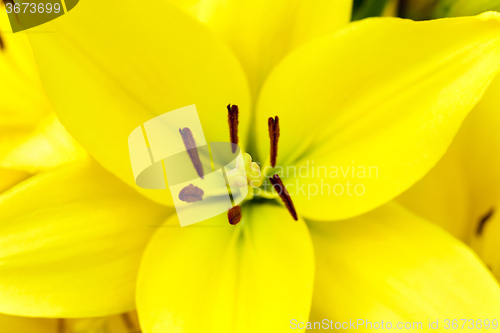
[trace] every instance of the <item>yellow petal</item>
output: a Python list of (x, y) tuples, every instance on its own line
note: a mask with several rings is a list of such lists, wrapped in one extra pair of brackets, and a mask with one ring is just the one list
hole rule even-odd
[(33, 318), (13, 316), (8, 315), (0, 314), (0, 327), (2, 332), (15, 333), (25, 333), (29, 332), (44, 333), (52, 333), (57, 332), (57, 324), (56, 320), (52, 319)]
[(199, 8), (199, 4), (202, 0), (166, 0), (167, 2), (176, 6), (182, 9), (186, 12), (191, 14), (194, 16), (196, 16), (198, 12)]
[[(30, 44), (24, 32), (12, 34), (8, 17), (5, 13), (0, 16), (0, 38), (4, 47), (0, 50), (0, 75), (2, 79), (0, 87), (0, 157), (1, 157), (26, 139), (42, 117), (50, 111), (51, 107), (44, 93), (39, 79)], [(2, 6), (2, 10), (6, 9)]]
[[(0, 37), (3, 43), (3, 49), (0, 50), (0, 77), (2, 78), (0, 98), (0, 126), (30, 127), (36, 124), (37, 120), (50, 110), (50, 105), (44, 93), (38, 74), (30, 44), (24, 32), (12, 34), (8, 17), (4, 12), (0, 17)], [(2, 11), (6, 10), (2, 5)]]
[(463, 157), (462, 162), (465, 166), (467, 174), (471, 206), (471, 211), (470, 220), (475, 228), (479, 219), (483, 216), (494, 206), (500, 201), (500, 139), (499, 135), (500, 127), (500, 116), (499, 112), (500, 106), (500, 78), (498, 75), (490, 86), (481, 100), (466, 120), (461, 130), (463, 133), (460, 138), (462, 143), (463, 151)]
[(352, 1), (346, 0), (325, 1), (321, 0), (275, 0), (271, 1), (263, 0), (204, 0), (200, 2), (198, 17), (226, 40), (240, 60), (248, 76), (253, 95), (256, 96), (261, 86), (268, 74), (283, 57), (298, 46), (315, 38), (332, 32), (348, 23), (351, 15)]
[(32, 132), (34, 127), (22, 127), (22, 128), (14, 126), (15, 127), (6, 126), (2, 126), (0, 123), (0, 158), (4, 156), (17, 146), (21, 144), (29, 138)]
[(29, 174), (23, 171), (4, 168), (0, 168), (0, 193), (1, 193), (7, 190), (18, 183), (29, 177)]
[(470, 216), (472, 207), (469, 179), (468, 174), (465, 169), (463, 152), (462, 147), (459, 143), (463, 132), (463, 126), (459, 133), (446, 153), (438, 163), (428, 174), (409, 189), (395, 199), (396, 201), (409, 210), (431, 222), (435, 223), (443, 228), (459, 239), (465, 241), (470, 240), (472, 222), (471, 224)]
[(465, 120), (448, 151), (438, 163), (426, 176), (397, 199), (401, 204), (418, 214), (440, 225), (454, 235), (467, 242), (471, 241), (476, 232), (479, 222), (500, 200), (500, 138), (498, 134), (500, 127), (500, 77), (496, 77), (488, 88), (483, 97)]
[(66, 131), (55, 115), (52, 113), (43, 118), (33, 132), (21, 143), (8, 152), (3, 158), (0, 158), (0, 167), (22, 170), (32, 173), (43, 171), (73, 161), (87, 158), (87, 153)]
[[(240, 138), (246, 138), (250, 104), (246, 78), (237, 60), (223, 43), (197, 21), (179, 9), (160, 0), (153, 0), (146, 6), (138, 6), (133, 0), (113, 1), (86, 0), (81, 2), (72, 12), (35, 29), (55, 32), (29, 34), (42, 80), (61, 122), (72, 136), (102, 164), (127, 183), (135, 187), (129, 156), (127, 138), (133, 129), (155, 116), (187, 105), (196, 104), (201, 120), (207, 141), (225, 141), (229, 139), (226, 105), (232, 102), (240, 107)], [(168, 192), (155, 190), (140, 190), (161, 203), (172, 202)], [(96, 23), (89, 25), (89, 17)]]
[(442, 330), (445, 319), (497, 319), (500, 308), (500, 288), (489, 272), (470, 249), (438, 227), (410, 213), (392, 202), (374, 211), (356, 218), (335, 223), (308, 222), (316, 253), (316, 276), (311, 321), (327, 318), (340, 321), (358, 318), (371, 321), (390, 321), (394, 327), (398, 322), (423, 322), (423, 329), (428, 330), (428, 320), (438, 320)]
[[(136, 311), (133, 312), (125, 313), (118, 315), (104, 317), (90, 318), (86, 318), (64, 319), (62, 324), (65, 330), (61, 333), (135, 333), (139, 332)], [(50, 333), (55, 333), (55, 330)]]
[[(314, 271), (312, 247), (305, 223), (301, 220), (294, 222), (288, 212), (280, 207), (267, 205), (257, 205), (252, 207), (244, 206), (242, 212), (243, 219), (238, 226), (194, 228), (164, 227), (157, 232), (148, 246), (141, 265), (138, 283), (137, 302), (139, 317), (144, 333), (169, 332), (229, 332), (233, 333), (266, 331), (271, 332), (284, 331), (290, 318), (308, 319)], [(225, 215), (213, 219), (226, 219)]]
[[(285, 182), (294, 186), (288, 190), (297, 192), (294, 201), (300, 214), (313, 219), (330, 220), (346, 218), (368, 211), (388, 201), (408, 188), (427, 173), (443, 155), (466, 115), (479, 99), (500, 67), (500, 16), (492, 12), (481, 16), (420, 22), (391, 18), (368, 19), (351, 25), (338, 33), (307, 45), (285, 59), (273, 73), (264, 87), (257, 108), (257, 125), (260, 157), (268, 154), (267, 117), (280, 115), (281, 131), (277, 163), (286, 166), (293, 165), (309, 170), (309, 176), (288, 178)], [(333, 168), (339, 168), (338, 177), (331, 173)], [(312, 177), (313, 161), (316, 174)], [(320, 178), (317, 167), (322, 167)], [(306, 186), (299, 192), (300, 185)]]
[(165, 209), (140, 196), (94, 162), (84, 161), (65, 166), (33, 177), (0, 196), (0, 300), (0, 312), (17, 315), (53, 317), (79, 317), (100, 316), (134, 310), (134, 295), (136, 275), (143, 249), (158, 223), (169, 213)]

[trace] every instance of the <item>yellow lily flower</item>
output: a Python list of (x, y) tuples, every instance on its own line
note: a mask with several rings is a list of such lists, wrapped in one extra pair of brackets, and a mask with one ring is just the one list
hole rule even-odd
[[(128, 0), (115, 3), (87, 0), (69, 13), (37, 29), (56, 32), (29, 34), (42, 80), (62, 124), (108, 172), (92, 161), (77, 161), (33, 177), (0, 196), (0, 311), (4, 313), (54, 317), (100, 316), (130, 311), (137, 305), (142, 329), (146, 332), (227, 332), (286, 331), (292, 324), (320, 318), (344, 320), (361, 316), (367, 320), (408, 321), (451, 318), (494, 318), (500, 308), (499, 286), (470, 250), (445, 232), (389, 201), (414, 184), (441, 158), (465, 117), (480, 98), (499, 69), (500, 19), (497, 14), (417, 23), (394, 18), (372, 19), (354, 23), (333, 34), (327, 14), (330, 2), (304, 2), (290, 8), (280, 1), (275, 10), (262, 0), (249, 14), (235, 3), (199, 3), (201, 21), (162, 1), (151, 0), (146, 7)], [(229, 136), (224, 108), (229, 102), (241, 106), (240, 135), (245, 151), (265, 162), (269, 153), (268, 118), (279, 114), (281, 126), (278, 165), (314, 170), (311, 161), (321, 166), (376, 166), (381, 174), (362, 180), (367, 192), (362, 195), (325, 196), (291, 193), (298, 221), (294, 222), (285, 208), (273, 204), (274, 200), (249, 200), (242, 206), (242, 223), (231, 227), (223, 215), (203, 223), (223, 228), (179, 228), (166, 191), (133, 190), (126, 138), (137, 125), (157, 115), (187, 105), (196, 103), (208, 141), (226, 141)], [(317, 188), (326, 184), (334, 187), (339, 179), (282, 176), (284, 184)], [(268, 13), (269, 30), (254, 19)], [(285, 8), (289, 10), (281, 21), (272, 19)], [(357, 176), (348, 172), (343, 180), (355, 183)], [(318, 15), (301, 17), (299, 11)]]

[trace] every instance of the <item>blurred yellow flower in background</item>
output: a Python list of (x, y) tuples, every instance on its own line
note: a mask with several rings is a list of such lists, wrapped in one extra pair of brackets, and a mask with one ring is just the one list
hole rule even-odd
[(452, 17), (465, 16), (476, 15), (486, 11), (500, 11), (500, 0), (473, 0), (475, 1), (467, 0), (438, 0), (436, 6), (434, 10), (434, 18), (445, 17)]
[(401, 195), (397, 200), (414, 212), (441, 226), (459, 239), (472, 246), (498, 278), (500, 278), (500, 253), (496, 249), (500, 235), (497, 224), (500, 195), (500, 140), (498, 134), (500, 130), (500, 119), (498, 111), (500, 107), (500, 79), (496, 78), (484, 96), (467, 118), (446, 154), (432, 170), (420, 181), (409, 190)]
[(38, 318), (20, 317), (0, 314), (0, 328), (2, 332), (15, 333), (140, 333), (136, 312), (120, 315), (96, 318), (68, 319), (58, 319)]
[[(496, 14), (418, 23), (394, 18), (372, 19), (353, 23), (334, 33), (350, 19), (350, 2), (310, 1), (215, 1), (187, 2), (188, 13), (163, 1), (155, 0), (145, 5), (130, 0), (102, 2), (87, 0), (68, 14), (36, 29), (38, 33), (29, 34), (44, 87), (58, 116), (71, 135), (106, 169), (96, 163), (77, 145), (62, 146), (72, 163), (52, 170), (56, 166), (32, 161), (33, 146), (15, 146), (3, 159), (6, 166), (39, 173), (0, 196), (0, 311), (9, 314), (49, 317), (86, 317), (105, 316), (134, 310), (137, 303), (142, 329), (146, 332), (226, 332), (286, 331), (291, 320), (365, 318), (369, 320), (425, 320), (429, 318), (495, 316), (500, 309), (500, 293), (497, 283), (470, 249), (443, 231), (391, 201), (425, 175), (443, 155), (466, 116), (480, 98), (500, 68), (500, 17)], [(321, 165), (377, 165), (381, 178), (366, 180), (367, 194), (359, 197), (313, 196), (292, 195), (300, 220), (295, 224), (285, 209), (268, 200), (251, 200), (243, 208), (242, 224), (230, 227), (224, 215), (206, 222), (223, 226), (215, 228), (179, 228), (167, 192), (136, 189), (131, 175), (126, 138), (137, 125), (157, 115), (190, 104), (196, 104), (208, 141), (226, 141), (229, 137), (224, 109), (229, 102), (240, 106), (241, 145), (257, 160), (266, 161), (269, 151), (267, 118), (278, 114), (280, 118), (279, 165), (309, 168), (308, 160)], [(283, 177), (284, 184), (320, 185), (318, 178)], [(57, 119), (50, 117), (46, 124), (57, 124)], [(336, 179), (322, 179), (333, 186)]]
[(87, 153), (66, 132), (57, 119), (47, 98), (40, 81), (28, 39), (25, 34), (11, 34), (7, 15), (0, 15), (0, 36), (2, 47), (0, 54), (0, 74), (2, 78), (2, 99), (0, 111), (0, 192), (38, 172), (72, 161), (85, 158)]
[(399, 9), (398, 15), (416, 20), (433, 19), (447, 17), (472, 16), (488, 11), (500, 11), (500, 0), (397, 0)]
[[(447, 152), (439, 162), (425, 177), (409, 190), (398, 197), (397, 201), (419, 215), (439, 225), (456, 237), (472, 247), (498, 279), (500, 279), (500, 259), (499, 244), (500, 234), (498, 218), (498, 212), (500, 201), (500, 124), (500, 78), (496, 77), (482, 98), (468, 116)], [(478, 1), (462, 0), (443, 0), (441, 1), (427, 1), (430, 9), (434, 5), (434, 17), (449, 16), (474, 15), (485, 10), (500, 10), (500, 0), (482, 0)], [(416, 4), (426, 1), (408, 1), (407, 8), (416, 11), (423, 9)]]

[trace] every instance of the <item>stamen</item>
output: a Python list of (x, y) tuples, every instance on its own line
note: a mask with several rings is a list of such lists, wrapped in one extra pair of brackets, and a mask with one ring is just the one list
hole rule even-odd
[[(238, 144), (238, 126), (239, 122), (238, 118), (239, 114), (238, 106), (229, 104), (227, 107), (228, 111), (228, 119), (230, 134), (230, 139), (231, 143), (236, 144)], [(236, 149), (236, 145), (232, 147), (232, 152), (235, 153)]]
[(271, 166), (274, 167), (276, 166), (276, 160), (278, 152), (278, 141), (280, 134), (279, 120), (278, 116), (275, 116), (275, 118), (270, 117), (268, 120), (268, 127), (271, 146), (270, 149), (270, 158)]
[(241, 210), (240, 206), (237, 205), (229, 209), (227, 214), (228, 220), (231, 225), (235, 225), (239, 223), (241, 220)]
[(178, 196), (180, 200), (186, 202), (190, 203), (200, 201), (203, 199), (204, 191), (200, 188), (191, 184), (189, 184), (189, 185), (185, 187), (180, 191)]
[(0, 48), (2, 51), (5, 50), (5, 45), (1, 35), (0, 36)]
[(182, 138), (187, 152), (196, 170), (198, 175), (203, 179), (204, 177), (204, 173), (202, 164), (200, 160), (193, 135), (189, 128), (185, 127), (184, 129), (179, 129)]
[(494, 208), (491, 208), (490, 211), (481, 218), (477, 227), (476, 233), (479, 237), (481, 235), (487, 222), (490, 220), (494, 213)]
[(281, 199), (290, 213), (294, 219), (295, 221), (299, 220), (294, 206), (290, 196), (280, 177), (276, 174), (269, 178), (269, 179), (275, 190), (279, 195)]

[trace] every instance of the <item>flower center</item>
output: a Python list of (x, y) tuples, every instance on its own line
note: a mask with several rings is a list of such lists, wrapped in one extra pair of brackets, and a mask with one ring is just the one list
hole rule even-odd
[[(263, 181), (259, 165), (252, 161), (252, 157), (247, 153), (243, 153), (237, 160), (235, 169), (231, 170), (226, 173), (228, 185), (238, 187), (250, 186), (253, 188), (257, 188), (261, 186)], [(275, 191), (279, 196), (287, 209), (290, 213), (294, 220), (298, 221), (298, 216), (291, 198), (280, 177), (276, 173), (268, 178)], [(280, 125), (278, 116), (268, 118), (268, 126), (270, 142), (270, 161), (272, 168), (276, 167), (276, 163), (278, 152), (278, 141), (280, 134)], [(227, 108), (228, 112), (228, 122), (229, 126), (231, 143), (238, 144), (238, 124), (239, 108), (235, 105), (228, 104)], [(231, 225), (237, 225), (241, 220), (241, 210), (240, 206), (236, 205), (228, 210), (228, 220)], [(237, 146), (233, 146), (233, 154)]]

